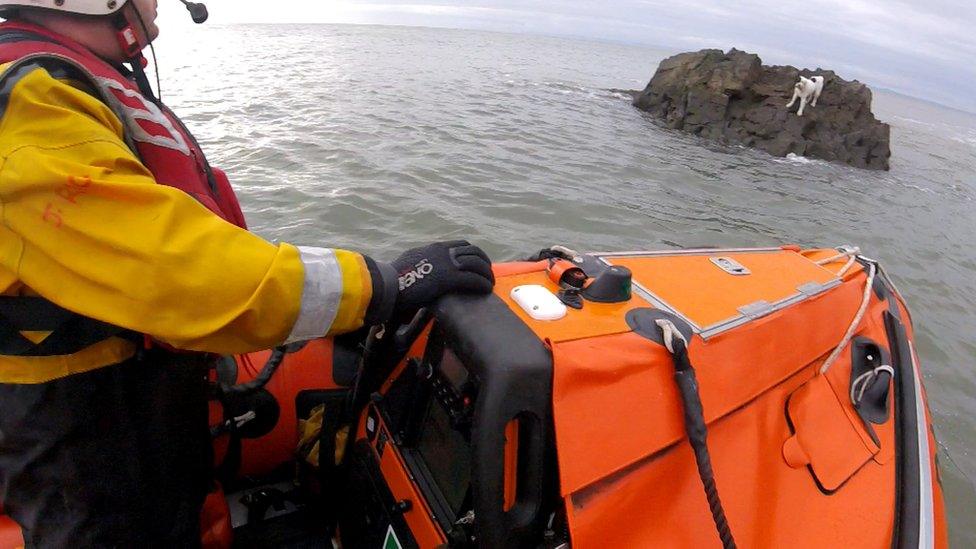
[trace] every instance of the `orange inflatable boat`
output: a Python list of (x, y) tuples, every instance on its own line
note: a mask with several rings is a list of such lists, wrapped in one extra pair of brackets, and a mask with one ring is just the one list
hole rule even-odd
[[(337, 339), (223, 360), (213, 375), (223, 397), (215, 404), (214, 431), (220, 485), (204, 511), (205, 546), (280, 547), (335, 543), (347, 548), (446, 547), (644, 548), (649, 547), (807, 547), (926, 548), (947, 546), (946, 525), (934, 439), (907, 306), (881, 266), (852, 248), (802, 250), (798, 247), (581, 254), (556, 246), (529, 261), (496, 265), (497, 285), (492, 296), (449, 296), (405, 326), (385, 326)], [(0, 547), (7, 541), (3, 520), (0, 516)]]

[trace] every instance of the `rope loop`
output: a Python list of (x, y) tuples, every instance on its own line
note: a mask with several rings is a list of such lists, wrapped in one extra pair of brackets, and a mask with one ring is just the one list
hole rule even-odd
[(887, 372), (893, 380), (895, 373), (893, 367), (889, 365), (881, 365), (871, 370), (863, 373), (854, 380), (851, 385), (850, 396), (852, 404), (856, 407), (859, 406), (864, 394), (868, 387), (870, 387), (881, 372)]

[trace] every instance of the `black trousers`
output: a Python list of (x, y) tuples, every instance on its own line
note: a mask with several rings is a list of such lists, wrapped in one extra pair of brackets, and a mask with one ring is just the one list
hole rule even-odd
[(208, 423), (207, 360), (196, 356), (180, 356), (154, 351), (139, 359), (38, 385), (0, 385), (0, 497), (8, 514), (23, 528), (28, 547), (192, 547), (200, 545), (199, 515), (210, 483), (211, 453)]

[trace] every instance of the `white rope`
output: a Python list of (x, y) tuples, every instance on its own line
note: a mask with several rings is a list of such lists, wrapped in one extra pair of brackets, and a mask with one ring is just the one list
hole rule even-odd
[(232, 420), (237, 428), (241, 428), (247, 423), (253, 420), (257, 417), (255, 411), (249, 411), (244, 414), (234, 417)]
[(683, 335), (670, 320), (664, 319), (656, 319), (655, 322), (662, 330), (664, 342), (666, 347), (671, 354), (675, 352), (673, 346), (675, 336), (676, 337), (685, 343), (687, 348), (687, 341)]
[(816, 264), (822, 266), (845, 258), (857, 256), (860, 252), (860, 248), (856, 247), (852, 247), (836, 255), (823, 259), (816, 261)]
[(844, 348), (848, 345), (868, 308), (874, 280), (876, 273), (876, 265), (872, 263), (869, 270), (867, 279), (861, 304), (856, 314), (842, 340), (825, 361), (820, 369), (820, 374), (825, 374), (830, 367), (840, 355)]
[(850, 397), (852, 402), (855, 406), (859, 405), (867, 388), (879, 373), (883, 371), (888, 372), (892, 379), (894, 376), (894, 370), (892, 366), (888, 365), (881, 365), (871, 370), (863, 373), (854, 380), (851, 385)]
[(851, 256), (848, 261), (836, 274), (837, 278), (842, 278), (856, 261), (856, 256)]

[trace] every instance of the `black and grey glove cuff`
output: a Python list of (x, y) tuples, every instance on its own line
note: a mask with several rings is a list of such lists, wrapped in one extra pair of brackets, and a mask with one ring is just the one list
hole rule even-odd
[(399, 293), (398, 278), (396, 271), (391, 264), (376, 262), (367, 256), (363, 256), (372, 282), (372, 297), (364, 318), (364, 326), (371, 326), (387, 322), (392, 317), (395, 307), (397, 298)]

